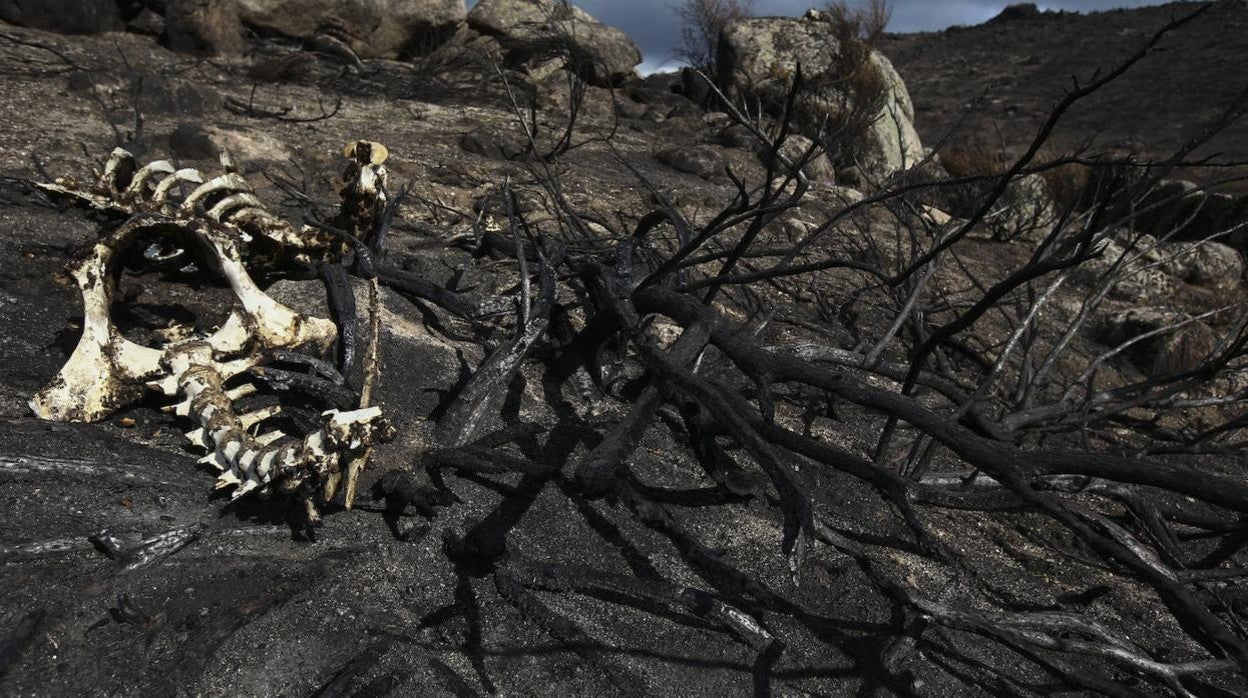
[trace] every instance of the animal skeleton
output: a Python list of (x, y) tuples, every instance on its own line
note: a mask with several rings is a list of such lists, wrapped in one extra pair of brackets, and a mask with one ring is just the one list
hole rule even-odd
[[(325, 410), (320, 428), (297, 440), (276, 429), (261, 433), (262, 423), (281, 412), (278, 405), (239, 415), (234, 402), (259, 390), (248, 381), (231, 388), (226, 385), (280, 351), (302, 349), (323, 355), (339, 334), (331, 320), (299, 314), (265, 294), (252, 279), (245, 262), (289, 260), (312, 264), (340, 259), (347, 249), (342, 239), (310, 226), (299, 229), (266, 210), (226, 156), (222, 159), (227, 173), (206, 181), (195, 169), (176, 169), (163, 159), (138, 168), (131, 154), (120, 148), (112, 153), (97, 184), (87, 188), (68, 178), (40, 186), (48, 192), (129, 219), (69, 266), (84, 298), (83, 334), (72, 355), (54, 379), (31, 399), (30, 406), (40, 418), (62, 421), (98, 421), (137, 398), (145, 387), (183, 400), (168, 409), (199, 424), (186, 436), (209, 452), (201, 461), (219, 469), (217, 488), (234, 487), (234, 500), (253, 491), (300, 492), (311, 523), (320, 520), (314, 498), (318, 488), (323, 501), (331, 500), (346, 470), (345, 505), (352, 506), (358, 477), (374, 442), (391, 432), (379, 407), (368, 405), (368, 391), (357, 410)], [(128, 340), (112, 322), (109, 311), (124, 251), (154, 241), (202, 250), (207, 261), (228, 284), (237, 302), (227, 320), (211, 334), (180, 339), (157, 349)], [(385, 147), (362, 141), (348, 145), (345, 155), (351, 159), (341, 212), (335, 223), (355, 234), (368, 233), (385, 204)], [(182, 184), (198, 185), (180, 200), (174, 195)]]

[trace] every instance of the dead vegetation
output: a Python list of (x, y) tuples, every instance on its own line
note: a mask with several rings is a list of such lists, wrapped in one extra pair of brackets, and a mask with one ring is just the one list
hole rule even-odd
[(885, 0), (872, 0), (865, 5), (852, 7), (843, 1), (837, 0), (825, 6), (831, 40), (838, 46), (837, 59), (824, 74), (810, 77), (812, 89), (831, 89), (843, 95), (841, 107), (829, 122), (821, 125), (825, 149), (839, 166), (846, 168), (865, 160), (868, 154), (861, 152), (860, 144), (868, 142), (866, 132), (877, 118), (890, 118), (884, 115), (890, 88), (880, 66), (872, 59), (891, 14)]
[[(1248, 306), (1232, 293), (1200, 312), (1143, 318), (1107, 345), (1095, 340), (1126, 286), (1211, 247), (1232, 231), (1188, 241), (1138, 231), (1164, 170), (1155, 163), (1097, 159), (1093, 153), (1051, 154), (1046, 142), (1068, 110), (1115, 80), (1204, 9), (1161, 27), (1128, 61), (1074, 83), (1020, 158), (949, 149), (935, 154), (945, 173), (896, 177), (840, 200), (809, 182), (803, 167), (827, 152), (852, 152), (855, 129), (843, 124), (802, 150), (787, 149), (810, 78), (795, 75), (782, 108), (768, 117), (720, 100), (731, 124), (749, 131), (766, 155), (757, 177), (726, 168), (730, 200), (713, 209), (677, 201), (615, 145), (615, 128), (584, 136), (585, 86), (568, 77), (568, 107), (555, 118), (501, 66), (494, 70), (524, 147), (487, 197), (469, 211), (431, 199), (395, 195), (358, 230), (351, 214), (321, 226), (348, 243), (341, 257), (314, 270), (336, 289), (341, 372), (350, 366), (346, 274), (369, 277), (411, 301), (430, 336), (456, 347), (461, 375), (430, 415), (416, 415), (403, 464), (375, 483), (397, 543), (421, 547), (405, 572), (381, 571), (390, 604), (401, 585), (432, 586), (448, 597), (411, 619), (399, 607), (381, 609), (365, 643), (322, 686), (339, 692), (399, 646), (416, 648), (441, 685), (490, 692), (517, 688), (491, 654), (491, 595), (539, 639), (534, 654), (570, 653), (621, 692), (645, 692), (650, 658), (646, 645), (629, 657), (614, 646), (618, 612), (654, 644), (669, 626), (691, 626), (745, 661), (720, 668), (758, 690), (836, 692), (840, 677), (810, 657), (843, 652), (853, 657), (848, 670), (895, 692), (914, 692), (925, 677), (985, 693), (1167, 692), (1182, 696), (1243, 692), (1248, 671), (1248, 639), (1242, 627), (1248, 494), (1242, 473)], [(188, 630), (174, 677), (191, 681), (231, 636), (344, 561), (334, 557), (296, 568), (268, 585), (213, 579), (241, 597), (243, 584), (263, 588)], [(648, 208), (613, 216), (582, 206), (562, 164), (597, 146), (634, 180)], [(437, 283), (401, 265), (396, 231), (403, 201), (438, 211), (427, 250), (471, 250), (453, 282)], [(1020, 207), (1002, 204), (1026, 178), (1041, 178), (1058, 198), (1056, 217), (1025, 216), (1004, 236), (993, 220)], [(879, 605), (877, 624), (845, 623), (828, 589), (844, 580), (856, 586), (855, 606)], [(125, 597), (113, 614), (143, 633), (181, 636)], [(479, 516), (452, 519), (465, 504), (456, 490), (498, 494)], [(842, 35), (869, 50), (873, 14)], [(1221, 167), (1183, 151), (1166, 160), (1166, 166)], [(314, 213), (317, 202), (293, 180), (285, 192)], [(15, 642), (28, 643), (33, 614), (15, 624)], [(953, 217), (935, 215), (930, 202), (953, 200)], [(655, 540), (676, 551), (656, 564)], [(431, 526), (441, 526), (440, 540), (422, 544)], [(422, 522), (404, 529), (411, 508)], [(1125, 361), (1149, 345), (1144, 361)], [(536, 185), (521, 192), (512, 176)]]
[(670, 5), (682, 24), (681, 31), (682, 45), (674, 52), (677, 59), (708, 75), (715, 76), (719, 38), (725, 26), (732, 21), (753, 16), (753, 0), (678, 0)]
[[(579, 363), (610, 399), (626, 401), (628, 411), (574, 467), (572, 479), (586, 496), (608, 496), (647, 517), (641, 486), (628, 470), (633, 451), (648, 431), (673, 429), (658, 418), (668, 406), (683, 416), (683, 432), (710, 479), (729, 489), (752, 467), (770, 483), (783, 533), (780, 547), (796, 579), (810, 550), (823, 543), (863, 564), (879, 590), (930, 623), (1000, 641), (1063, 680), (1090, 690), (1106, 690), (1114, 681), (1106, 663), (1185, 696), (1204, 681), (1248, 671), (1248, 640), (1207, 580), (1235, 578), (1236, 543), (1194, 545), (1180, 530), (1235, 531), (1248, 504), (1248, 488), (1236, 478), (1144, 454), (1229, 453), (1240, 448), (1238, 415), (1194, 412), (1243, 399), (1232, 383), (1248, 357), (1248, 315), (1241, 300), (1226, 306), (1220, 332), (1189, 333), (1203, 317), (1173, 319), (1126, 338), (1076, 371), (1077, 346), (1113, 286), (1140, 270), (1128, 262), (1156, 243), (1127, 234), (1137, 200), (1152, 181), (1147, 165), (1083, 188), (1090, 205), (1064, 208), (1057, 220), (1027, 220), (1032, 238), (1015, 263), (986, 272), (973, 266), (972, 235), (1022, 178), (1072, 163), (1037, 158), (1064, 112), (1131, 68), (1160, 38), (1190, 22), (1194, 14), (1166, 25), (1130, 60), (1071, 89), (1022, 157), (1008, 162), (974, 151), (946, 155), (950, 178), (918, 184), (887, 183), (793, 239), (776, 238), (774, 223), (806, 203), (810, 187), (800, 168), (819, 148), (752, 184), (732, 176), (737, 193), (730, 205), (700, 221), (665, 202), (593, 253), (543, 255), (550, 244), (531, 239), (538, 263), (561, 257), (578, 290), (579, 331), (555, 350), (561, 377)], [(1028, 511), (1069, 537), (1071, 549), (1051, 538), (1042, 545), (1076, 558), (1091, 556), (1152, 591), (1194, 644), (1166, 661), (1127, 640), (1125, 630), (1070, 614), (1001, 605), (949, 538), (935, 534), (930, 518), (937, 509), (985, 512)], [(812, 467), (849, 475), (871, 485), (908, 526), (920, 556), (942, 570), (934, 587), (904, 582), (878, 557), (886, 551), (846, 538), (837, 514), (820, 511), (806, 484)], [(855, 300), (834, 311), (855, 341), (767, 347), (768, 328), (793, 322), (783, 308), (847, 277)], [(854, 453), (826, 437), (838, 429), (824, 401), (843, 402), (878, 415), (880, 436), (868, 454)], [(1144, 378), (1105, 370), (1112, 358), (1146, 337), (1171, 336), (1177, 352), (1158, 357)], [(947, 225), (924, 223), (913, 193), (947, 186), (963, 192), (963, 207)], [(615, 394), (597, 358), (607, 343), (626, 346), (637, 377)], [(725, 100), (724, 106), (740, 126), (752, 128), (776, 163), (797, 111), (787, 108), (771, 137)], [(542, 567), (561, 591), (592, 588), (599, 572)], [(567, 231), (588, 230), (578, 211), (559, 202), (560, 179), (549, 172), (542, 179)], [(1075, 271), (1093, 266), (1112, 242), (1123, 251), (1089, 282), (1076, 283)], [(778, 639), (725, 624), (759, 650)], [(676, 326), (676, 340), (661, 340), (652, 330), (657, 317)], [(791, 107), (807, 84), (798, 74), (788, 97)], [(873, 306), (872, 317), (846, 317), (859, 304)], [(777, 601), (754, 596), (773, 612), (785, 613)], [(1197, 518), (1179, 501), (1201, 501)], [(743, 323), (726, 309), (750, 308)]]

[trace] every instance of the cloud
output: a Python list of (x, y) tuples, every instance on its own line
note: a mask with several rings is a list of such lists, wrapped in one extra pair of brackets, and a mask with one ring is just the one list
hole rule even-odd
[[(671, 7), (681, 0), (572, 0), (579, 6), (600, 21), (628, 33), (638, 45), (644, 55), (643, 72), (676, 68), (678, 64), (672, 56), (681, 39), (681, 27)], [(971, 25), (981, 23), (996, 15), (1006, 6), (1014, 3), (1007, 0), (891, 0), (892, 16), (888, 29), (894, 32), (938, 31), (954, 25)], [(1164, 4), (1167, 0), (1048, 0), (1035, 3), (1042, 9), (1088, 12), (1119, 8)], [(824, 5), (818, 0), (754, 0), (755, 14), (762, 16), (799, 16), (809, 8)], [(475, 4), (475, 0), (468, 0), (469, 7)], [(862, 3), (851, 0), (850, 5)]]

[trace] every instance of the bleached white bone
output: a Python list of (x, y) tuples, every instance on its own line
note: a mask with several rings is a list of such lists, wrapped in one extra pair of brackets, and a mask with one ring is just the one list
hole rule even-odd
[[(336, 337), (337, 328), (330, 320), (303, 316), (276, 301), (259, 289), (245, 269), (238, 247), (230, 238), (204, 226), (206, 240), (214, 250), (221, 274), (225, 277), (242, 307), (215, 335), (232, 342), (237, 338), (234, 332), (235, 317), (252, 331), (252, 338), (257, 339), (267, 349), (283, 348), (313, 343), (324, 351)], [(217, 349), (224, 352), (230, 345)], [(240, 373), (251, 366), (239, 369)]]
[(231, 472), (227, 471), (218, 476), (215, 485), (215, 489), (223, 489), (240, 484), (241, 482), (236, 475)]
[(208, 217), (219, 221), (228, 216), (230, 212), (244, 208), (255, 208), (263, 211), (263, 203), (254, 195), (247, 192), (240, 192), (224, 198), (207, 210)]
[(135, 169), (135, 161), (133, 155), (123, 148), (117, 147), (111, 152), (108, 160), (105, 165), (104, 171), (100, 179), (100, 187), (112, 193), (120, 191), (120, 184), (118, 180), (118, 173), (125, 165), (132, 173)]
[(258, 410), (240, 415), (239, 419), (245, 429), (250, 429), (264, 421), (273, 417), (281, 413), (281, 409), (280, 405), (271, 405)]
[[(244, 430), (248, 430), (264, 421), (281, 413), (281, 407), (277, 405), (271, 405), (253, 412), (244, 414), (238, 416), (239, 423)], [(208, 448), (212, 448), (214, 435), (209, 435), (204, 428), (198, 428), (186, 433), (186, 437), (193, 443)], [(208, 414), (205, 418), (212, 415)]]
[[(249, 338), (246, 327), (247, 320), (237, 311), (232, 311), (226, 323), (219, 329), (202, 341), (217, 353), (226, 354), (235, 352), (247, 344)], [(261, 361), (260, 357), (250, 355), (231, 361), (220, 361), (216, 365), (218, 371), (226, 381), (247, 371)], [(176, 375), (167, 375), (162, 378), (147, 383), (147, 387), (169, 396), (175, 396), (179, 390)], [(255, 391), (255, 386), (251, 386), (251, 390), (231, 399), (235, 400)], [(236, 390), (246, 390), (246, 384)]]
[[(235, 402), (240, 399), (255, 394), (258, 390), (257, 386), (252, 383), (244, 383), (237, 387), (226, 391), (226, 395), (231, 402)], [(166, 413), (172, 413), (181, 417), (189, 416), (191, 407), (190, 400), (187, 399), (180, 402), (162, 407), (161, 410)], [(161, 382), (154, 382), (155, 386), (159, 389)]]
[(152, 200), (157, 203), (164, 203), (168, 198), (169, 193), (173, 187), (181, 183), (185, 183), (202, 184), (203, 180), (198, 170), (191, 168), (186, 168), (175, 172), (161, 181), (156, 187), (152, 196)]
[(197, 204), (212, 194), (223, 191), (238, 192), (250, 192), (250, 187), (244, 178), (235, 173), (229, 173), (212, 178), (205, 182), (187, 195), (181, 206), (184, 212), (193, 212)]
[[(178, 203), (175, 215), (191, 218), (202, 214), (197, 209), (212, 196), (222, 194), (222, 200), (214, 202), (208, 213), (209, 217), (231, 226), (239, 243), (248, 244), (257, 236), (271, 240), (292, 260), (302, 263), (316, 263), (342, 251), (342, 242), (323, 231), (309, 226), (298, 228), (267, 210), (245, 179), (238, 174), (231, 161), (223, 153), (222, 164), (227, 173), (204, 181), (202, 175), (196, 179), (189, 169), (176, 171), (168, 160), (159, 160), (134, 170), (135, 164), (132, 154), (120, 148), (113, 151), (98, 184), (85, 188), (71, 178), (58, 178), (54, 183), (37, 183), (41, 189), (55, 196), (73, 199), (94, 209), (124, 215), (133, 215), (145, 212), (170, 213), (165, 208), (174, 201), (173, 187), (183, 181), (200, 184)], [(132, 171), (126, 191), (119, 191), (123, 170)], [(370, 155), (375, 158), (385, 150), (378, 143)], [(154, 188), (151, 180), (159, 176), (161, 180)], [(149, 189), (159, 190), (149, 196)]]
[(190, 416), (199, 422), (199, 428), (188, 433), (188, 437), (212, 452), (200, 462), (214, 465), (221, 473), (217, 481), (217, 488), (237, 486), (232, 497), (237, 498), (280, 481), (286, 486), (293, 486), (310, 476), (336, 472), (344, 455), (357, 452), (371, 444), (382, 417), (381, 410), (376, 407), (344, 412), (333, 410), (323, 413), (324, 427), (301, 440), (283, 439), (280, 433), (254, 436), (248, 432), (250, 426), (276, 413), (276, 406), (240, 416), (233, 410), (222, 378), (213, 362), (211, 347), (202, 342), (191, 342), (171, 351), (166, 362), (192, 407)]
[(297, 229), (288, 222), (260, 207), (248, 206), (232, 212), (228, 218), (229, 223), (246, 232), (253, 232), (270, 240), (285, 249), (296, 252), (295, 258), (312, 259), (304, 250), (311, 251), (315, 254), (334, 248), (340, 244), (326, 233), (318, 229), (308, 226)]
[[(276, 429), (262, 434), (261, 423), (281, 412), (277, 405), (239, 415), (233, 403), (258, 389), (252, 383), (227, 390), (225, 382), (255, 366), (274, 350), (311, 346), (323, 352), (337, 336), (336, 326), (328, 320), (300, 315), (261, 292), (244, 266), (242, 245), (261, 235), (277, 243), (288, 259), (319, 260), (342, 251), (343, 243), (324, 231), (306, 226), (298, 229), (267, 211), (227, 159), (221, 160), (228, 173), (205, 182), (195, 169), (176, 170), (166, 161), (157, 161), (137, 170), (132, 155), (117, 148), (95, 188), (85, 190), (70, 178), (41, 186), (52, 193), (73, 197), (94, 207), (131, 216), (125, 224), (96, 243), (70, 270), (83, 295), (83, 336), (56, 378), (29, 403), (39, 417), (87, 422), (106, 416), (143, 385), (184, 398), (169, 409), (199, 423), (186, 436), (209, 451), (200, 461), (219, 470), (218, 487), (235, 486), (234, 499), (252, 492), (303, 491), (310, 521), (320, 518), (308, 490), (301, 485), (310, 478), (323, 487), (322, 495), (331, 494), (346, 465), (348, 480), (367, 459), (380, 428), (390, 432), (378, 407), (323, 412), (323, 427), (301, 439), (292, 439)], [(189, 235), (210, 255), (209, 263), (226, 280), (238, 303), (225, 322), (208, 336), (175, 337), (161, 350), (128, 341), (112, 324), (109, 314), (118, 256), (139, 240), (174, 234), (182, 245)], [(358, 167), (351, 209), (344, 194), (344, 211), (369, 210), (384, 203), (385, 147), (361, 141), (349, 147)], [(165, 206), (173, 200), (174, 187), (183, 182), (200, 184), (176, 206)], [(215, 222), (205, 219), (201, 203), (223, 194), (207, 213)], [(119, 191), (121, 181), (129, 178), (126, 192)], [(354, 489), (348, 488), (348, 508)]]
[[(30, 404), (35, 413), (42, 418), (63, 421), (94, 421), (105, 417), (121, 404), (128, 386), (160, 372), (161, 351), (139, 345), (124, 338), (111, 323), (109, 308), (111, 297), (108, 275), (115, 250), (113, 245), (101, 241), (70, 270), (82, 293), (84, 314), (82, 335), (72, 355), (51, 383), (34, 396)], [(125, 240), (127, 231), (122, 228), (109, 239)]]
[[(156, 387), (171, 395), (177, 392), (176, 382), (162, 370), (161, 362), (167, 351), (142, 346), (125, 338), (112, 324), (109, 312), (112, 293), (111, 271), (115, 255), (144, 232), (169, 228), (174, 222), (158, 215), (138, 216), (95, 245), (71, 270), (82, 292), (84, 313), (83, 333), (74, 352), (53, 381), (35, 395), (30, 404), (37, 416), (62, 421), (94, 421), (104, 418), (131, 396), (135, 388), (156, 379)], [(192, 221), (178, 225), (200, 239), (214, 255), (218, 268), (229, 284), (242, 307), (236, 308), (223, 326), (203, 341), (219, 354), (237, 354), (248, 348), (266, 350), (291, 348), (311, 344), (323, 352), (336, 337), (336, 327), (330, 320), (302, 316), (261, 292), (244, 268), (237, 245), (226, 234), (203, 223)], [(258, 359), (247, 357), (221, 366), (229, 378), (254, 366)]]
[(237, 387), (226, 391), (227, 397), (233, 402), (256, 393), (258, 389), (256, 385), (251, 383), (245, 383)]
[(54, 183), (36, 183), (39, 188), (50, 194), (76, 199), (94, 209), (99, 210), (108, 210), (121, 207), (112, 193), (99, 193), (78, 188), (77, 183), (70, 179), (58, 178)]
[(144, 198), (146, 184), (151, 177), (157, 174), (172, 175), (176, 171), (172, 163), (166, 160), (159, 160), (147, 164), (135, 172), (125, 192), (127, 197), (136, 200)]

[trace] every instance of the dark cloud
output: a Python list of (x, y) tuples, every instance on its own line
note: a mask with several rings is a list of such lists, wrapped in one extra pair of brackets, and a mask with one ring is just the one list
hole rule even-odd
[[(645, 57), (642, 69), (646, 72), (677, 67), (672, 53), (680, 41), (680, 25), (670, 6), (680, 0), (573, 0), (573, 4), (580, 6), (600, 21), (623, 30), (631, 36), (641, 49)], [(936, 31), (958, 24), (978, 24), (994, 16), (1012, 2), (999, 0), (891, 0), (890, 5), (893, 9), (889, 30), (897, 32)], [(1165, 0), (1051, 0), (1035, 3), (1043, 9), (1087, 12), (1117, 8), (1162, 4)], [(808, 8), (822, 5), (821, 0), (755, 0), (754, 8), (757, 15), (802, 15)]]

